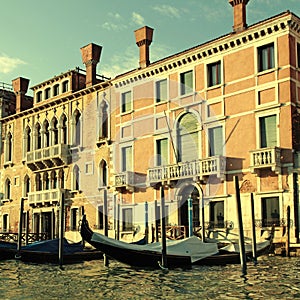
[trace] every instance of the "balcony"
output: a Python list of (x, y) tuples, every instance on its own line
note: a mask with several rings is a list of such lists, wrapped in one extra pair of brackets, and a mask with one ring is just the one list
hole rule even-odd
[(58, 188), (55, 189), (47, 190), (33, 192), (29, 192), (28, 195), (28, 202), (30, 206), (35, 206), (33, 207), (40, 206), (49, 206), (60, 202), (61, 196), (61, 195), (64, 191), (64, 189)]
[(146, 186), (146, 175), (142, 173), (139, 173), (130, 171), (126, 171), (115, 175), (115, 178), (114, 183), (116, 189), (120, 190), (125, 189), (131, 192), (133, 192), (135, 187), (137, 188), (141, 188)]
[(26, 155), (26, 161), (27, 165), (30, 169), (34, 171), (48, 168), (62, 165), (68, 163), (69, 151), (68, 145), (64, 144), (58, 144), (52, 146), (28, 152)]
[(214, 175), (221, 179), (223, 182), (226, 166), (225, 157), (221, 156), (216, 156), (207, 158), (196, 160), (189, 162), (180, 163), (171, 165), (163, 166), (156, 167), (148, 169), (147, 180), (148, 178), (148, 184), (154, 185), (160, 182), (165, 182), (170, 183), (170, 181), (183, 179), (190, 178), (202, 180), (206, 177)]
[(272, 168), (270, 169), (278, 174), (279, 172), (280, 174), (281, 166), (281, 149), (276, 147), (271, 147), (269, 148), (264, 148), (256, 150), (250, 151), (250, 169), (252, 173), (254, 173), (259, 169), (268, 168)]

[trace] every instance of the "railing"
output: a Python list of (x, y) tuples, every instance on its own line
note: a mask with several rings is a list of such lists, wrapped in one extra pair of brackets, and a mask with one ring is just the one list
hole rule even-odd
[(281, 149), (276, 147), (272, 147), (270, 148), (264, 148), (252, 151), (250, 151), (250, 156), (251, 154), (250, 160), (250, 164), (251, 164), (250, 168), (253, 173), (254, 169), (261, 168), (271, 167), (272, 170), (278, 172), (281, 166)]
[(51, 202), (49, 203), (55, 202), (59, 202), (61, 198), (61, 195), (64, 191), (64, 189), (58, 188), (57, 189), (47, 190), (33, 192), (29, 192), (28, 195), (28, 199), (29, 205), (33, 205), (35, 206), (38, 204), (42, 204), (42, 205), (46, 202)]
[(63, 162), (67, 163), (67, 157), (69, 153), (68, 145), (64, 144), (58, 144), (52, 146), (40, 149), (35, 150), (27, 153), (26, 155), (26, 159), (27, 163), (33, 163), (37, 161), (46, 160), (52, 159), (50, 160), (52, 160), (56, 158), (60, 158)]
[(224, 221), (213, 221), (205, 222), (205, 229), (209, 230), (218, 229), (233, 229), (234, 227), (234, 223), (232, 221), (226, 220)]
[[(187, 226), (170, 225), (165, 227), (166, 229), (166, 237), (169, 239), (173, 240), (177, 240), (182, 239), (187, 237)], [(160, 237), (161, 235), (161, 228), (159, 225), (158, 229), (158, 233)]]
[(115, 187), (120, 187), (133, 186), (134, 184), (134, 172), (129, 171), (125, 171), (125, 172), (120, 173), (116, 175), (115, 176)]
[[(255, 219), (255, 227), (261, 228), (266, 227), (271, 227), (274, 225), (277, 227), (283, 227), (287, 226), (287, 219), (283, 218), (269, 218), (265, 219)], [(290, 220), (290, 228), (294, 227), (293, 226), (293, 220)]]
[[(22, 239), (21, 237), (22, 243), (25, 243), (27, 239), (28, 243), (36, 242), (34, 241), (46, 240), (50, 239), (50, 237), (49, 233), (45, 232), (43, 233), (29, 233), (28, 232), (27, 237), (25, 233), (22, 233)], [(18, 240), (18, 233), (13, 233), (4, 232), (0, 233), (0, 240), (10, 242), (17, 242)]]
[(202, 179), (202, 177), (206, 176), (215, 175), (219, 178), (223, 179), (226, 166), (225, 158), (222, 156), (215, 156), (207, 158), (196, 160), (189, 162), (182, 162), (175, 164), (165, 166), (161, 166), (148, 169), (147, 175), (148, 183), (156, 183), (162, 181), (176, 180), (180, 179), (193, 177), (198, 176)]

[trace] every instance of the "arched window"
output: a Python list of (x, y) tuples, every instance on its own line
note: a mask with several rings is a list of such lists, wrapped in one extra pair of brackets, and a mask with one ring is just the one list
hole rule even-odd
[(186, 113), (180, 117), (177, 126), (177, 157), (178, 161), (182, 162), (191, 161), (199, 158), (198, 155), (199, 151), (198, 130), (198, 121), (196, 116), (192, 113)]
[(25, 152), (30, 152), (31, 150), (31, 130), (29, 126), (27, 126), (25, 130), (25, 142), (24, 144), (25, 148)]
[(52, 189), (56, 189), (58, 186), (58, 180), (56, 171), (53, 170), (51, 173), (51, 187)]
[(102, 187), (107, 186), (107, 164), (105, 160), (101, 160), (100, 164), (99, 165), (99, 187)]
[(52, 144), (54, 145), (58, 144), (58, 122), (56, 118), (53, 118), (52, 123), (51, 121), (52, 127), (51, 125), (52, 129)]
[(43, 175), (43, 190), (49, 190), (50, 188), (50, 181), (49, 176), (47, 172), (46, 171)]
[(98, 111), (98, 124), (99, 130), (98, 135), (99, 139), (106, 138), (108, 137), (108, 105), (106, 101), (104, 100), (103, 99), (99, 106)]
[(73, 129), (73, 145), (78, 146), (81, 144), (81, 130), (82, 124), (81, 115), (79, 111), (77, 109), (74, 113), (73, 118), (74, 118)]
[(30, 179), (27, 174), (24, 179), (24, 183), (23, 194), (24, 197), (27, 197), (29, 192), (30, 192), (31, 187), (30, 183)]
[(37, 191), (41, 191), (42, 189), (42, 184), (41, 175), (39, 174), (37, 174), (35, 178), (36, 190)]
[(7, 178), (5, 182), (5, 199), (11, 199), (11, 182), (9, 178)]
[(65, 114), (63, 114), (61, 118), (61, 143), (63, 144), (67, 144), (67, 118)]
[(43, 125), (44, 137), (44, 147), (49, 147), (50, 145), (50, 138), (49, 123), (46, 119)]
[(60, 188), (64, 188), (64, 172), (65, 171), (61, 170), (60, 169), (59, 174)]
[(41, 149), (42, 145), (42, 140), (41, 127), (39, 123), (37, 123), (35, 127), (35, 148), (37, 149)]
[(73, 190), (79, 190), (80, 188), (80, 171), (78, 166), (76, 164), (73, 169)]
[(9, 132), (6, 137), (6, 160), (7, 162), (11, 162), (12, 160), (12, 151), (13, 147), (12, 134)]

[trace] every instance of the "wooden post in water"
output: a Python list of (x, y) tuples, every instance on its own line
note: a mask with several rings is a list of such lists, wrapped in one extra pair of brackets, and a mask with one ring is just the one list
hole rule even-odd
[(116, 237), (117, 235), (116, 239), (119, 240), (120, 240), (120, 205), (118, 202), (117, 207), (117, 230)]
[(25, 235), (25, 245), (29, 245), (28, 244), (29, 238), (28, 240), (29, 232), (29, 211), (26, 211), (26, 220)]
[(63, 259), (64, 241), (64, 223), (65, 215), (64, 217), (65, 211), (64, 207), (65, 203), (65, 196), (63, 191), (61, 194), (60, 208), (59, 225), (59, 254), (58, 252), (59, 260), (59, 264), (61, 268), (63, 264)]
[(287, 225), (286, 242), (286, 256), (289, 257), (290, 257), (290, 206), (288, 206), (287, 209)]
[(55, 213), (54, 208), (52, 208), (51, 213), (51, 239), (54, 239), (55, 235)]
[(20, 212), (19, 219), (18, 234), (18, 238), (17, 251), (19, 252), (21, 250), (22, 242), (22, 236), (23, 218), (24, 202), (24, 198), (21, 198), (20, 201)]
[[(108, 190), (104, 189), (103, 210), (103, 215), (104, 221), (103, 219), (104, 231), (104, 235), (107, 236), (108, 236), (108, 215), (107, 198), (107, 191)], [(107, 266), (109, 265), (109, 261), (107, 255), (105, 254), (103, 254), (104, 262), (104, 266), (108, 267)]]
[(251, 219), (252, 237), (252, 254), (255, 265), (257, 263), (257, 259), (256, 244), (256, 239), (255, 224), (255, 220), (254, 203), (254, 196), (252, 192), (251, 195)]
[(192, 199), (190, 196), (187, 201), (188, 201), (188, 217), (189, 230), (188, 232), (190, 238), (193, 234), (193, 206)]
[(148, 244), (148, 236), (149, 232), (148, 217), (148, 202), (145, 202), (145, 232), (146, 244)]
[(158, 242), (159, 240), (159, 225), (160, 219), (159, 221), (160, 217), (159, 219), (158, 209), (157, 200), (155, 200), (154, 202), (154, 206), (155, 222), (155, 241)]
[(160, 189), (161, 193), (161, 208), (160, 212), (161, 222), (161, 231), (162, 249), (162, 260), (161, 265), (162, 269), (167, 269), (167, 259), (166, 255), (167, 255), (166, 243), (166, 239), (165, 220), (165, 203), (164, 192), (164, 188), (162, 185)]
[(234, 176), (235, 187), (236, 197), (237, 211), (238, 217), (239, 237), (239, 242), (240, 258), (242, 270), (243, 274), (246, 274), (247, 267), (246, 262), (245, 246), (244, 241), (244, 235), (242, 217), (241, 205), (240, 192), (239, 187), (238, 176)]

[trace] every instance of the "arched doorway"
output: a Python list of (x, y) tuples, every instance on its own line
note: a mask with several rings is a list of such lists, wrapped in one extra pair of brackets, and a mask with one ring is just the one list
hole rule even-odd
[(180, 202), (179, 213), (179, 224), (182, 226), (187, 226), (189, 225), (188, 214), (188, 199), (192, 197), (193, 211), (193, 228), (201, 226), (200, 225), (200, 217), (199, 210), (200, 196), (198, 188), (191, 184), (192, 185), (185, 186), (179, 193), (180, 198), (181, 198)]

